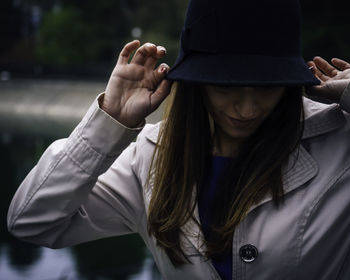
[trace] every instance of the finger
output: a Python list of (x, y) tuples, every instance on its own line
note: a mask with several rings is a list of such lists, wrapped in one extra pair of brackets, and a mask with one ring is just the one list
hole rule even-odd
[(309, 67), (309, 71), (310, 69), (312, 73), (318, 78), (316, 75), (316, 68), (317, 68), (314, 62), (312, 61), (308, 61), (307, 64)]
[(159, 85), (161, 82), (165, 77), (169, 70), (169, 66), (167, 64), (163, 63), (162, 64), (158, 66), (158, 68), (153, 71), (153, 79), (154, 84)]
[(310, 68), (310, 69), (313, 73), (317, 79), (318, 79), (322, 82), (324, 82), (328, 80), (329, 78), (324, 75), (317, 67), (315, 63), (312, 61), (311, 61), (307, 63)]
[(152, 111), (156, 110), (163, 101), (168, 95), (169, 94), (171, 89), (172, 81), (167, 80), (163, 80), (157, 89), (151, 96), (151, 109)]
[(125, 45), (120, 53), (117, 64), (127, 64), (129, 60), (130, 56), (140, 45), (140, 41), (136, 40), (130, 42)]
[(143, 66), (147, 60), (147, 59), (151, 58), (156, 55), (157, 49), (155, 45), (150, 43), (146, 43), (137, 50), (135, 54), (130, 63), (134, 63)]
[(154, 56), (148, 58), (145, 63), (145, 67), (146, 67), (153, 70), (155, 68), (158, 61), (160, 59), (166, 55), (166, 49), (162, 46), (157, 46), (157, 48), (156, 52)]
[(315, 64), (325, 75), (329, 77), (333, 77), (337, 75), (339, 71), (339, 70), (331, 65), (325, 60), (322, 58), (318, 56), (316, 56), (313, 60)]
[(347, 62), (341, 59), (335, 58), (334, 57), (331, 61), (336, 67), (343, 71), (343, 70), (350, 69), (350, 63)]

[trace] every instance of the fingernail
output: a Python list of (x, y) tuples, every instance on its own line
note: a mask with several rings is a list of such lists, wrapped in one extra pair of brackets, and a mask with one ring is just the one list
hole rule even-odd
[(163, 46), (159, 46), (159, 50), (164, 52), (166, 55), (166, 50)]
[(315, 76), (316, 72), (315, 67), (314, 66), (310, 66), (312, 67), (309, 67), (309, 69)]
[(163, 66), (161, 68), (161, 72), (164, 73), (168, 72), (167, 71), (167, 67)]

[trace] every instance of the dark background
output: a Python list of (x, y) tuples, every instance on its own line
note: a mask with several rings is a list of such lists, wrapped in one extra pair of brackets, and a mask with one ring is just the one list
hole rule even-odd
[[(62, 78), (85, 78), (102, 79), (109, 75), (116, 61), (117, 56), (122, 46), (128, 41), (137, 38), (143, 42), (150, 41), (156, 44), (164, 45), (168, 50), (168, 55), (165, 61), (171, 65), (176, 57), (178, 46), (178, 39), (181, 29), (187, 1), (183, 0), (168, 0), (164, 1), (154, 0), (77, 0), (73, 1), (63, 0), (2, 0), (0, 5), (0, 70), (10, 72), (13, 77)], [(335, 56), (350, 60), (349, 15), (350, 1), (302, 0), (303, 14), (303, 44), (304, 56), (307, 61), (317, 54), (329, 59)]]

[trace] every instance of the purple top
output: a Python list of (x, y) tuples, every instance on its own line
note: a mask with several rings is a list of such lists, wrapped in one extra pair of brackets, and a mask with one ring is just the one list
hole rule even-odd
[[(201, 188), (199, 193), (198, 202), (199, 215), (202, 228), (205, 238), (208, 239), (211, 231), (209, 227), (209, 215), (210, 207), (214, 197), (216, 189), (218, 188), (217, 183), (220, 175), (224, 170), (227, 165), (235, 159), (228, 157), (216, 156), (212, 156), (208, 158)], [(232, 250), (227, 255), (220, 256), (220, 260), (216, 259), (212, 259), (213, 264), (221, 278), (227, 280), (232, 280)]]

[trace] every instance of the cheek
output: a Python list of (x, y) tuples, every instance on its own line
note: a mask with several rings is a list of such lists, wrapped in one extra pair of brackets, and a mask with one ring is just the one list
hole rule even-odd
[(266, 99), (262, 100), (262, 105), (263, 111), (267, 114), (271, 113), (278, 104), (282, 98), (283, 96), (283, 94), (279, 94), (274, 96), (272, 97), (274, 98)]
[(219, 93), (211, 93), (213, 94), (208, 94), (207, 98), (210, 108), (218, 112), (225, 112), (231, 108), (233, 104), (237, 103), (236, 102), (236, 98), (235, 95), (231, 94), (223, 93), (225, 94)]
[(208, 96), (206, 104), (206, 106), (209, 112), (216, 114), (219, 112), (223, 111), (225, 108), (225, 103), (223, 99), (221, 98), (215, 98), (212, 96)]
[(225, 115), (230, 111), (228, 107), (230, 106), (226, 105), (230, 103), (220, 102), (218, 102), (214, 104), (211, 104), (209, 111), (217, 123), (221, 123), (225, 119), (224, 116)]

